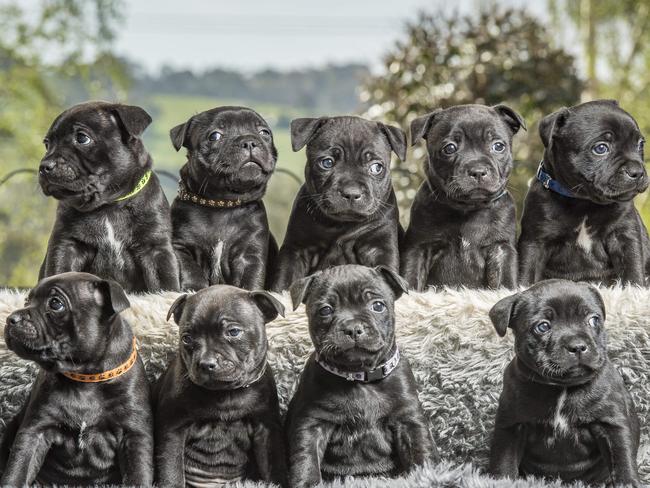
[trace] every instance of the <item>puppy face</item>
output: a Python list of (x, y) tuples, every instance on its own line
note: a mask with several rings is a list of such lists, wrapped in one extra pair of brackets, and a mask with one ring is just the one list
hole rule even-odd
[(295, 119), (291, 125), (292, 146), (295, 152), (306, 144), (307, 161), (305, 171), (305, 184), (310, 194), (314, 196), (316, 204), (322, 213), (331, 218), (342, 221), (362, 220), (380, 210), (390, 196), (392, 185), (390, 175), (390, 159), (392, 150), (403, 160), (406, 153), (406, 136), (400, 129), (355, 117), (327, 117), (316, 119)]
[(110, 319), (116, 314), (129, 307), (129, 303), (124, 292), (117, 283), (100, 279), (94, 275), (70, 272), (50, 277), (41, 281), (27, 296), (25, 307), (10, 314), (7, 319), (4, 334), (7, 347), (23, 358), (34, 361), (47, 370), (56, 372), (73, 370), (97, 359), (97, 354), (102, 353), (110, 337)]
[(648, 179), (644, 165), (644, 139), (635, 120), (614, 101), (601, 100), (586, 103), (570, 108), (564, 108), (544, 118), (540, 124), (540, 135), (545, 147), (544, 161), (550, 168), (555, 178), (568, 188), (597, 203), (604, 204), (620, 201), (628, 201), (648, 188)]
[(301, 303), (305, 303), (308, 317), (310, 334), (316, 350), (320, 357), (344, 369), (373, 369), (393, 348), (395, 339), (394, 301), (408, 288), (403, 279), (384, 267), (372, 268), (356, 265), (343, 265), (331, 268), (298, 281), (289, 289), (295, 309)]
[(169, 133), (176, 151), (185, 146), (188, 150), (188, 169), (190, 176), (203, 187), (194, 190), (202, 193), (209, 184), (208, 191), (218, 191), (235, 194), (244, 194), (259, 188), (265, 188), (267, 182), (275, 168), (277, 153), (270, 128), (266, 121), (253, 110), (242, 107), (220, 107), (195, 115), (185, 123), (173, 128)]
[(202, 290), (191, 296), (185, 295), (180, 296), (171, 307), (167, 319), (172, 315), (179, 326), (179, 354), (191, 381), (197, 385), (212, 390), (222, 390), (239, 388), (256, 379), (265, 363), (267, 348), (265, 325), (284, 312), (283, 305), (267, 292), (259, 291), (250, 292), (226, 285), (217, 285)]
[(512, 143), (513, 135), (526, 126), (522, 117), (513, 110), (503, 105), (492, 107), (477, 105), (461, 105), (434, 112), (414, 120), (411, 125), (412, 143), (416, 144), (422, 137), (426, 139), (429, 158), (427, 169), (427, 176), (436, 187), (442, 189), (451, 200), (466, 202), (490, 201), (505, 190), (513, 166)]
[(545, 280), (524, 291), (506, 298), (497, 303), (490, 312), (490, 317), (499, 335), (504, 336), (509, 326), (515, 334), (515, 351), (518, 358), (527, 366), (538, 374), (556, 383), (573, 384), (589, 380), (601, 369), (607, 360), (605, 323), (605, 309), (601, 296), (595, 288), (585, 283), (579, 283), (563, 280)]
[(44, 193), (83, 211), (88, 211), (115, 200), (132, 190), (134, 178), (140, 178), (144, 169), (150, 164), (150, 160), (139, 137), (152, 120), (141, 107), (98, 102), (90, 102), (77, 105), (65, 111), (55, 119), (44, 139), (46, 151), (39, 168), (39, 182)]

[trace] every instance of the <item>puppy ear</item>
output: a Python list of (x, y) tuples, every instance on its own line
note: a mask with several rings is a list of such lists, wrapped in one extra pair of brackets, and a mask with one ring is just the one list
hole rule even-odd
[(168, 322), (173, 313), (174, 321), (178, 324), (185, 306), (188, 295), (186, 294), (182, 294), (174, 301), (169, 310), (166, 317), (166, 321)]
[(322, 272), (320, 271), (311, 275), (296, 281), (290, 286), (289, 291), (292, 300), (293, 310), (295, 310), (299, 307), (301, 303), (305, 303), (307, 297), (311, 286), (315, 277)]
[(506, 123), (515, 135), (520, 129), (527, 130), (527, 127), (525, 121), (521, 115), (517, 112), (511, 108), (503, 104), (499, 104), (492, 107)]
[(96, 301), (99, 305), (103, 305), (113, 311), (112, 314), (117, 314), (130, 307), (130, 303), (122, 287), (116, 282), (112, 280), (102, 280), (97, 283), (97, 291), (101, 294), (100, 297), (96, 296)]
[(322, 117), (320, 118), (300, 118), (292, 120), (291, 125), (291, 138), (292, 148), (294, 152), (298, 151), (308, 143), (325, 120), (327, 119)]
[(170, 130), (170, 138), (174, 147), (177, 152), (183, 146), (187, 147), (187, 133), (192, 121), (192, 117), (189, 120), (182, 124), (176, 126)]
[(569, 114), (569, 109), (563, 107), (557, 111), (546, 116), (539, 122), (539, 134), (545, 147), (547, 150), (551, 146), (553, 134), (564, 124)]
[(590, 293), (591, 293), (598, 304), (603, 313), (603, 314), (602, 318), (604, 323), (606, 317), (606, 310), (603, 298), (598, 289), (594, 286), (588, 283), (583, 283), (588, 286)]
[(426, 115), (417, 118), (412, 121), (410, 126), (411, 138), (411, 145), (413, 146), (417, 144), (420, 139), (424, 138), (430, 129), (433, 125), (435, 117), (443, 110), (439, 108)]
[(405, 161), (407, 152), (407, 140), (405, 132), (401, 129), (392, 125), (388, 125), (378, 122), (378, 126), (386, 136), (391, 147), (401, 161)]
[(506, 334), (507, 329), (510, 325), (515, 305), (519, 298), (519, 294), (514, 294), (502, 299), (493, 306), (489, 313), (489, 316), (499, 336), (503, 338)]
[(113, 107), (113, 113), (117, 116), (127, 133), (132, 137), (139, 137), (152, 122), (152, 118), (143, 108), (136, 106), (118, 104)]
[(271, 322), (273, 320), (279, 315), (284, 317), (285, 309), (282, 303), (278, 300), (269, 292), (260, 290), (258, 290), (249, 292), (250, 297), (256, 302), (256, 304), (261, 311), (265, 319), (265, 323)]
[(398, 274), (391, 269), (387, 267), (381, 265), (374, 268), (382, 277), (392, 290), (395, 296), (395, 300), (402, 296), (403, 293), (408, 293), (408, 285), (407, 281)]

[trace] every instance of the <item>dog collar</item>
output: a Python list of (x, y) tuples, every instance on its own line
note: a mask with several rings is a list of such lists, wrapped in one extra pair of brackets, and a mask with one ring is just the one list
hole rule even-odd
[(191, 193), (186, 187), (182, 180), (179, 180), (178, 198), (182, 201), (188, 201), (203, 206), (214, 208), (231, 208), (241, 206), (242, 202), (240, 199), (233, 200), (221, 199), (209, 199), (197, 194)]
[(119, 202), (130, 198), (134, 196), (142, 190), (146, 186), (150, 179), (152, 174), (152, 170), (147, 170), (131, 192), (115, 200), (115, 202)]
[(268, 363), (266, 361), (260, 373), (255, 379), (248, 383), (242, 386), (241, 388), (248, 388), (259, 381), (265, 375)]
[(133, 339), (132, 351), (128, 359), (117, 367), (105, 372), (93, 374), (85, 374), (66, 372), (60, 373), (64, 376), (74, 381), (85, 383), (95, 383), (104, 382), (121, 376), (128, 372), (136, 362), (138, 348), (135, 336)]
[(370, 371), (352, 372), (343, 371), (333, 366), (328, 364), (316, 353), (315, 359), (319, 366), (328, 372), (334, 375), (345, 379), (349, 381), (355, 381), (367, 383), (377, 381), (385, 378), (390, 375), (392, 371), (396, 368), (400, 360), (400, 354), (398, 349), (396, 348), (395, 352), (391, 358), (385, 363)]
[(548, 190), (552, 191), (568, 198), (580, 198), (577, 194), (565, 187), (556, 180), (551, 177), (545, 170), (543, 159), (539, 165), (538, 170), (536, 176), (537, 180), (541, 182), (544, 187)]

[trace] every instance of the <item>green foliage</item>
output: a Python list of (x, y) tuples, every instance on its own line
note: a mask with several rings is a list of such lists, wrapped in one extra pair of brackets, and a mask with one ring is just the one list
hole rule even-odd
[[(384, 72), (368, 80), (362, 92), (362, 100), (371, 103), (366, 115), (408, 128), (412, 120), (439, 107), (470, 103), (489, 104), (506, 103), (521, 113), (528, 122), (528, 133), (518, 137), (515, 142), (517, 164), (510, 185), (516, 199), (521, 204), (529, 180), (542, 154), (536, 123), (542, 116), (564, 105), (572, 105), (579, 101), (582, 84), (576, 73), (573, 57), (561, 49), (552, 47), (552, 35), (545, 26), (522, 10), (496, 10), (460, 18), (437, 13), (421, 13), (416, 21), (407, 25), (405, 36), (384, 59)], [(403, 218), (407, 216), (410, 203), (422, 179), (421, 167), (426, 153), (422, 143), (412, 151), (408, 162), (395, 165), (394, 180)]]

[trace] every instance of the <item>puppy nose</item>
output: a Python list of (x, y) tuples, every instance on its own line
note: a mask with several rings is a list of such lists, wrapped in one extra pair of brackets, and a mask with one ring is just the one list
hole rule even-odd
[(253, 139), (247, 139), (241, 142), (241, 147), (244, 149), (251, 151), (256, 147), (257, 147), (258, 143)]
[(570, 342), (565, 346), (569, 353), (576, 355), (584, 354), (588, 349), (587, 345), (581, 340), (575, 340)]
[(56, 161), (51, 159), (47, 159), (49, 160), (42, 161), (39, 168), (39, 173), (42, 174), (46, 174), (51, 172), (56, 166)]
[(645, 170), (638, 164), (626, 164), (623, 169), (624, 173), (631, 179), (635, 180), (643, 176)]
[(218, 365), (218, 361), (214, 358), (206, 358), (208, 359), (204, 359), (199, 362), (199, 367), (201, 371), (208, 373), (213, 372), (217, 369)]
[(355, 340), (364, 335), (365, 332), (363, 327), (358, 324), (350, 324), (345, 326), (343, 330), (344, 334), (350, 338)]
[(487, 168), (480, 166), (476, 167), (472, 167), (468, 169), (468, 175), (472, 178), (473, 178), (479, 181), (487, 176), (488, 172)]
[(15, 326), (21, 322), (22, 322), (22, 316), (18, 313), (12, 313), (14, 314), (10, 314), (7, 318), (7, 325)]
[(348, 186), (339, 190), (339, 195), (350, 202), (355, 202), (361, 199), (363, 194), (361, 188), (354, 186)]

